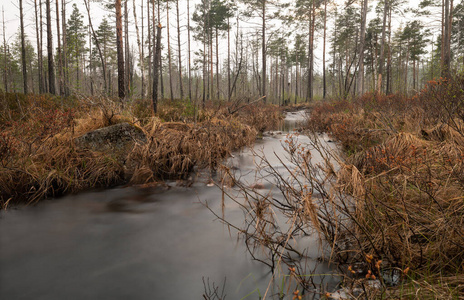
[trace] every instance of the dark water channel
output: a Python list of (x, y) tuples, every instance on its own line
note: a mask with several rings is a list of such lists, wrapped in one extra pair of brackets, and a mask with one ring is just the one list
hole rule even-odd
[[(207, 184), (208, 179), (200, 176), (191, 187), (183, 187), (174, 182), (162, 187), (122, 187), (101, 191), (90, 192), (44, 201), (35, 206), (23, 207), (0, 212), (0, 299), (203, 299), (204, 287), (202, 279), (209, 280), (210, 285), (221, 286), (226, 277), (225, 292), (228, 299), (257, 299), (264, 293), (271, 277), (268, 268), (261, 263), (252, 261), (242, 241), (237, 242), (237, 232), (229, 231), (202, 203), (207, 202), (212, 209), (220, 214), (222, 193), (218, 187)], [(281, 142), (287, 132), (292, 130), (303, 117), (302, 113), (289, 113), (281, 132), (266, 136), (257, 142), (254, 148), (263, 152), (271, 158), (273, 152), (282, 153)], [(250, 183), (259, 180), (254, 170), (253, 156), (249, 148), (235, 154), (231, 161)], [(243, 212), (231, 201), (226, 201), (226, 219), (239, 224), (243, 221)], [(320, 265), (318, 272), (325, 273), (329, 271), (328, 266)]]

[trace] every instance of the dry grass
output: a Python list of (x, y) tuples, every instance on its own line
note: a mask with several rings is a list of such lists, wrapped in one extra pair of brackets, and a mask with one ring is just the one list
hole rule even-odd
[[(300, 288), (311, 294), (326, 295), (323, 287), (311, 280), (318, 274), (308, 274), (305, 250), (297, 250), (283, 241), (297, 239), (316, 231), (326, 247), (322, 257), (338, 266), (344, 278), (343, 285), (352, 299), (463, 299), (464, 289), (464, 76), (453, 79), (431, 82), (416, 96), (408, 98), (399, 95), (383, 96), (368, 94), (351, 101), (338, 101), (314, 106), (307, 124), (311, 141), (309, 145), (298, 145), (290, 137), (286, 144), (287, 155), (294, 167), (288, 169), (290, 176), (283, 178), (266, 158), (261, 158), (269, 172), (277, 181), (282, 200), (267, 194), (261, 194), (249, 187), (239, 185), (246, 202), (241, 204), (246, 216), (246, 226), (238, 228), (254, 258), (265, 263), (273, 269), (286, 270), (280, 265), (285, 264)], [(343, 153), (334, 153), (324, 146), (316, 132), (326, 132), (340, 144)], [(278, 226), (274, 219), (275, 214), (286, 218), (288, 226), (284, 228)], [(312, 154), (317, 152), (321, 159), (313, 162)], [(393, 281), (388, 277), (389, 273), (397, 275)]]
[[(336, 208), (347, 216), (351, 225), (338, 229), (335, 234), (329, 237), (329, 242), (337, 239), (344, 242), (344, 247), (335, 248), (336, 260), (348, 265), (363, 263), (365, 271), (370, 270), (379, 278), (382, 273), (366, 261), (366, 255), (372, 255), (372, 262), (382, 260), (384, 268), (411, 269), (415, 276), (414, 280), (405, 280), (400, 287), (387, 290), (388, 297), (421, 298), (457, 298), (463, 288), (462, 275), (464, 271), (464, 182), (463, 177), (464, 139), (462, 121), (462, 104), (464, 100), (461, 92), (451, 93), (462, 88), (464, 80), (458, 78), (453, 81), (429, 84), (421, 93), (409, 100), (400, 96), (382, 97), (367, 95), (355, 101), (321, 105), (312, 116), (308, 126), (314, 130), (326, 130), (344, 146), (346, 156), (337, 177), (338, 185), (333, 187), (343, 195), (340, 201), (356, 203), (355, 209), (349, 205)], [(450, 99), (443, 99), (446, 93)], [(351, 250), (347, 256), (346, 247)]]
[[(277, 124), (281, 117), (280, 110), (272, 106), (245, 109), (238, 114), (231, 115), (227, 113), (227, 104), (215, 105), (210, 104), (207, 109), (196, 112), (196, 123), (190, 103), (165, 103), (160, 106), (161, 113), (155, 117), (151, 115), (149, 101), (136, 101), (122, 109), (120, 105), (108, 99), (64, 99), (30, 95), (26, 97), (7, 93), (2, 100), (5, 105), (0, 108), (0, 206), (4, 208), (16, 203), (32, 203), (47, 197), (53, 197), (97, 187), (106, 187), (127, 182), (132, 184), (145, 183), (160, 180), (185, 178), (194, 167), (205, 168), (216, 168), (219, 161), (236, 149), (253, 143), (258, 131), (263, 129), (263, 122), (268, 127)], [(145, 144), (135, 144), (125, 153), (106, 151), (94, 152), (76, 147), (74, 143), (74, 138), (93, 130), (122, 122), (127, 122), (139, 126), (147, 136), (149, 142)]]

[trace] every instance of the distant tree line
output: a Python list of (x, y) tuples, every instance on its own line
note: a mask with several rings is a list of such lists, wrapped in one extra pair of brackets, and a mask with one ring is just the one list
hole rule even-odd
[[(45, 93), (60, 95), (101, 95), (120, 98), (122, 102), (137, 98), (152, 99), (155, 107), (159, 99), (188, 99), (200, 104), (210, 100), (239, 100), (248, 101), (259, 99), (278, 104), (310, 101), (315, 98), (337, 97), (344, 98), (360, 95), (369, 91), (388, 94), (395, 93), (407, 94), (419, 90), (425, 82), (437, 77), (447, 77), (464, 68), (464, 10), (462, 2), (456, 3), (452, 0), (423, 0), (418, 7), (410, 8), (403, 0), (385, 0), (377, 2), (375, 8), (366, 0), (348, 1), (341, 5), (329, 0), (298, 0), (288, 1), (266, 0), (132, 0), (96, 1), (84, 0), (85, 11), (80, 11), (77, 4), (64, 0), (36, 0), (28, 3), (33, 11), (34, 33), (25, 33), (26, 23), (23, 0), (18, 0), (20, 27), (13, 40), (7, 43), (5, 31), (5, 17), (3, 12), (3, 42), (0, 47), (1, 82), (0, 87), (4, 92)], [(98, 25), (92, 19), (92, 8), (97, 6), (108, 12)], [(396, 17), (404, 19), (401, 23), (395, 22)]]

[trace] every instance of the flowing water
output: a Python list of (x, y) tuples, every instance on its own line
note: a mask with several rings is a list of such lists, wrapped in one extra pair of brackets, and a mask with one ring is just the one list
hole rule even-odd
[[(241, 240), (237, 240), (237, 233), (225, 226), (204, 206), (205, 202), (214, 211), (221, 215), (222, 189), (207, 183), (208, 179), (198, 175), (191, 187), (183, 187), (175, 182), (156, 187), (121, 187), (100, 191), (89, 192), (43, 201), (37, 205), (12, 209), (0, 212), (0, 299), (202, 299), (204, 291), (216, 287), (231, 299), (257, 299), (264, 294), (271, 277), (269, 267), (252, 260)], [(276, 159), (274, 153), (284, 155), (281, 145), (286, 133), (292, 130), (305, 114), (299, 113), (288, 113), (281, 132), (275, 132), (257, 141), (254, 150), (264, 153), (274, 163), (276, 168), (284, 170), (282, 163)], [(262, 180), (255, 172), (254, 159), (251, 148), (236, 153), (229, 161), (243, 175), (241, 179), (251, 183)], [(226, 200), (226, 219), (238, 225), (243, 224), (243, 213), (237, 205)], [(331, 270), (325, 264), (319, 264), (316, 272), (325, 273)], [(312, 238), (307, 243), (312, 244), (313, 254), (317, 257), (317, 246)], [(272, 184), (264, 180), (264, 188), (270, 188)], [(305, 137), (300, 136), (301, 142), (305, 142)]]

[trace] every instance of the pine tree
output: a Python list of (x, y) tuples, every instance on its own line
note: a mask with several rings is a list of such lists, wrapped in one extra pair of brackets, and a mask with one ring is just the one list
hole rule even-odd
[(83, 16), (80, 12), (76, 4), (73, 4), (73, 10), (67, 23), (67, 49), (68, 61), (69, 67), (75, 71), (76, 88), (80, 89), (80, 84), (82, 68), (81, 63), (82, 58), (88, 50), (85, 46), (86, 46), (86, 27), (83, 22)]

